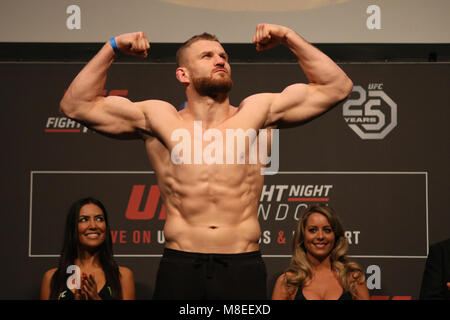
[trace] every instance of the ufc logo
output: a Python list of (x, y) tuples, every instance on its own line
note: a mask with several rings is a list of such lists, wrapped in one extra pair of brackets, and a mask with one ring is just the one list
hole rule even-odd
[[(158, 185), (151, 185), (146, 199), (144, 199), (144, 194), (146, 189), (146, 185), (134, 185), (132, 189), (126, 211), (126, 218), (130, 220), (149, 220), (154, 218), (157, 213), (158, 206), (160, 197), (160, 190)], [(166, 220), (166, 212), (164, 204), (161, 203), (158, 220)], [(142, 210), (140, 210), (141, 204), (145, 200), (145, 204)]]
[[(127, 96), (128, 94), (128, 90), (124, 89), (113, 89), (109, 91), (109, 95), (107, 89), (103, 89), (102, 92), (102, 96)], [(65, 89), (64, 91), (64, 95), (66, 93), (67, 89)]]
[[(127, 96), (128, 94), (128, 90), (110, 90), (108, 96)], [(108, 91), (105, 88), (102, 93), (103, 96), (107, 96)]]
[(411, 300), (412, 298), (412, 296), (387, 296), (377, 295), (373, 295), (372, 297), (371, 295), (371, 300)]

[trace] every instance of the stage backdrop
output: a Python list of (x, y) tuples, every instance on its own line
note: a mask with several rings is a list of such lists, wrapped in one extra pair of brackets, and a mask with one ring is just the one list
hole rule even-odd
[[(268, 269), (268, 286), (271, 291), (275, 277), (288, 266), (291, 250), (292, 232), (304, 207), (313, 202), (325, 203), (335, 208), (343, 221), (349, 243), (349, 254), (366, 272), (368, 286), (374, 299), (417, 299), (428, 246), (449, 236), (450, 217), (448, 211), (449, 169), (448, 126), (450, 99), (449, 83), (450, 64), (344, 64), (340, 65), (354, 81), (354, 89), (349, 98), (321, 117), (299, 127), (280, 130), (280, 165), (278, 174), (266, 176), (258, 210), (262, 233), (260, 242), (262, 253)], [(151, 299), (158, 265), (164, 245), (163, 229), (165, 214), (155, 176), (147, 159), (142, 141), (119, 141), (102, 136), (68, 119), (58, 111), (60, 99), (71, 81), (84, 65), (79, 63), (1, 63), (0, 67), (2, 172), (2, 231), (0, 235), (2, 262), (0, 269), (3, 278), (0, 293), (0, 299), (38, 299), (42, 274), (48, 269), (56, 266), (62, 243), (65, 216), (71, 203), (80, 197), (93, 196), (103, 200), (110, 215), (115, 254), (119, 263), (134, 270), (138, 299)], [(116, 63), (111, 67), (104, 94), (125, 96), (133, 101), (155, 98), (165, 100), (180, 108), (185, 102), (183, 88), (175, 80), (175, 64)], [(231, 95), (231, 103), (237, 106), (244, 97), (259, 92), (279, 92), (289, 84), (307, 81), (297, 64), (232, 64), (235, 88)]]

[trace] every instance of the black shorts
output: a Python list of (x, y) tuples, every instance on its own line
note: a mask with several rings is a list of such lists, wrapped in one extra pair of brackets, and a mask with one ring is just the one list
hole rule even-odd
[(236, 254), (208, 254), (184, 252), (165, 248), (158, 270), (154, 295), (154, 300), (176, 300), (180, 299), (193, 300), (220, 300), (224, 299), (231, 300), (245, 299), (252, 300), (262, 300), (267, 298), (266, 280), (267, 276), (265, 264), (259, 251)]

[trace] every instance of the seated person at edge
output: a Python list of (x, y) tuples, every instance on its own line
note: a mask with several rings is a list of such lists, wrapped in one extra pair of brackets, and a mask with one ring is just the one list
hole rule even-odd
[[(113, 257), (112, 242), (106, 209), (100, 201), (92, 198), (84, 198), (73, 203), (66, 218), (64, 241), (58, 268), (52, 268), (43, 275), (40, 300), (109, 300), (113, 299), (134, 300), (135, 296), (134, 276), (131, 270), (125, 267), (118, 266)], [(77, 274), (74, 270), (73, 264), (81, 271)], [(77, 276), (81, 277), (76, 281), (71, 281)], [(68, 289), (72, 282), (75, 288)]]
[(426, 261), (421, 283), (419, 300), (450, 300), (450, 238), (433, 244), (429, 248), (429, 253)]
[(332, 208), (324, 206), (309, 206), (303, 214), (295, 230), (293, 246), (293, 255), (289, 266), (285, 273), (278, 277), (272, 295), (272, 300), (369, 300), (370, 296), (362, 269), (354, 262), (348, 260), (345, 255), (348, 248), (348, 244), (342, 225)]

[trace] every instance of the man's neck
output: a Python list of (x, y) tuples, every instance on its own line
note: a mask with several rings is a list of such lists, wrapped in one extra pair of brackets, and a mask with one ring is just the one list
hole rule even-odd
[(202, 121), (204, 126), (212, 126), (225, 120), (229, 116), (230, 108), (229, 98), (227, 95), (217, 96), (219, 97), (199, 96), (198, 95), (194, 97), (188, 97), (188, 103), (184, 112), (185, 114), (190, 116), (194, 120), (198, 121)]

